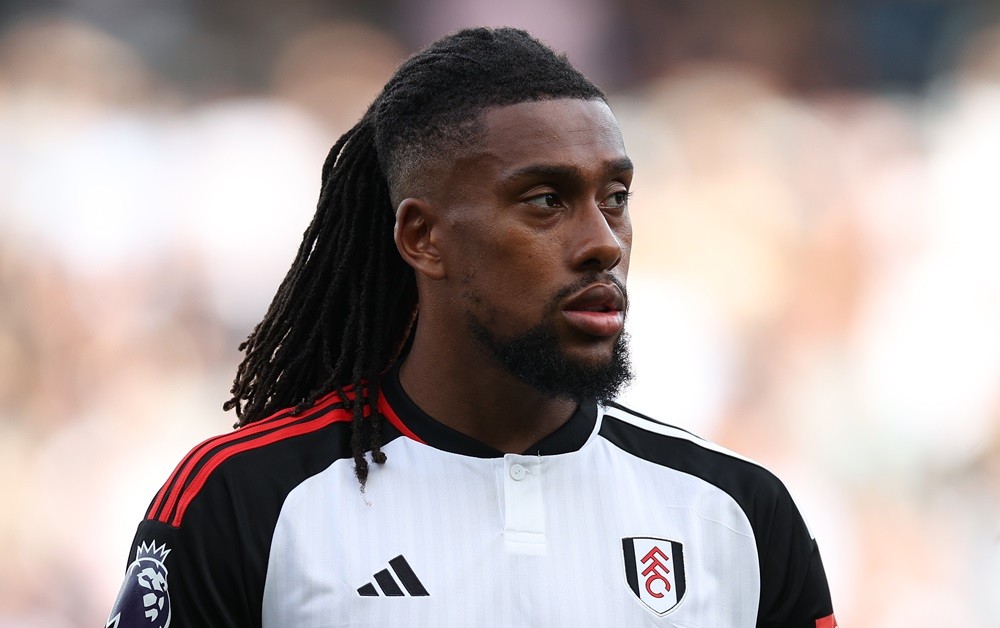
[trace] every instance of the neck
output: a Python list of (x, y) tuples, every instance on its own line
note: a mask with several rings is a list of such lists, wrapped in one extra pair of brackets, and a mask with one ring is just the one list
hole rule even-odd
[(400, 370), (401, 385), (416, 405), (433, 418), (449, 427), (506, 453), (521, 453), (560, 427), (571, 417), (577, 406), (574, 401), (549, 397), (507, 372), (490, 356), (477, 346), (470, 347), (465, 351), (444, 352), (436, 349), (442, 344), (431, 342), (418, 323), (413, 345)]

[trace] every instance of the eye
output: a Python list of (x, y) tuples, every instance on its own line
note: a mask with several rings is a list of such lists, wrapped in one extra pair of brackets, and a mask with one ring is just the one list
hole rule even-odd
[(556, 208), (561, 207), (564, 205), (556, 193), (545, 193), (526, 199), (526, 203), (542, 208)]
[(611, 209), (621, 209), (627, 206), (628, 200), (632, 193), (626, 190), (621, 190), (609, 195), (601, 204), (602, 208)]

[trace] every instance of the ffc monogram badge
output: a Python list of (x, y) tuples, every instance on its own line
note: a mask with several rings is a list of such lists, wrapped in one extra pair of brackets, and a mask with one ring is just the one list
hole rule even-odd
[(683, 598), (686, 587), (684, 572), (682, 544), (668, 539), (648, 537), (628, 537), (622, 539), (626, 580), (631, 589), (641, 602), (658, 615), (663, 615), (675, 607)]

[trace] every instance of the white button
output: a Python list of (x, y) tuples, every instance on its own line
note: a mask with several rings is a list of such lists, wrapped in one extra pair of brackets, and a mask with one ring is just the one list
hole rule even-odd
[(510, 467), (509, 473), (511, 478), (516, 481), (520, 481), (524, 479), (527, 473), (527, 471), (521, 464), (515, 464)]

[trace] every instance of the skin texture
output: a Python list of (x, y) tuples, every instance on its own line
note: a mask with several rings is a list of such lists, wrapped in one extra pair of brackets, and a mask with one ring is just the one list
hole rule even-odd
[(488, 109), (480, 115), (483, 130), (467, 150), (438, 164), (420, 196), (407, 197), (398, 204), (395, 237), (400, 254), (416, 271), (420, 307), (414, 344), (401, 369), (401, 383), (409, 395), (426, 412), (443, 423), (507, 453), (519, 453), (557, 429), (573, 414), (577, 402), (547, 395), (509, 373), (473, 336), (470, 318), (500, 340), (520, 335), (542, 324), (551, 324), (566, 358), (595, 367), (609, 363), (621, 328), (610, 314), (597, 326), (585, 322), (593, 316), (579, 313), (578, 298), (587, 289), (618, 296), (619, 308), (624, 309), (617, 286), (625, 285), (632, 234), (626, 199), (633, 173), (616, 120), (604, 101), (557, 99)]

